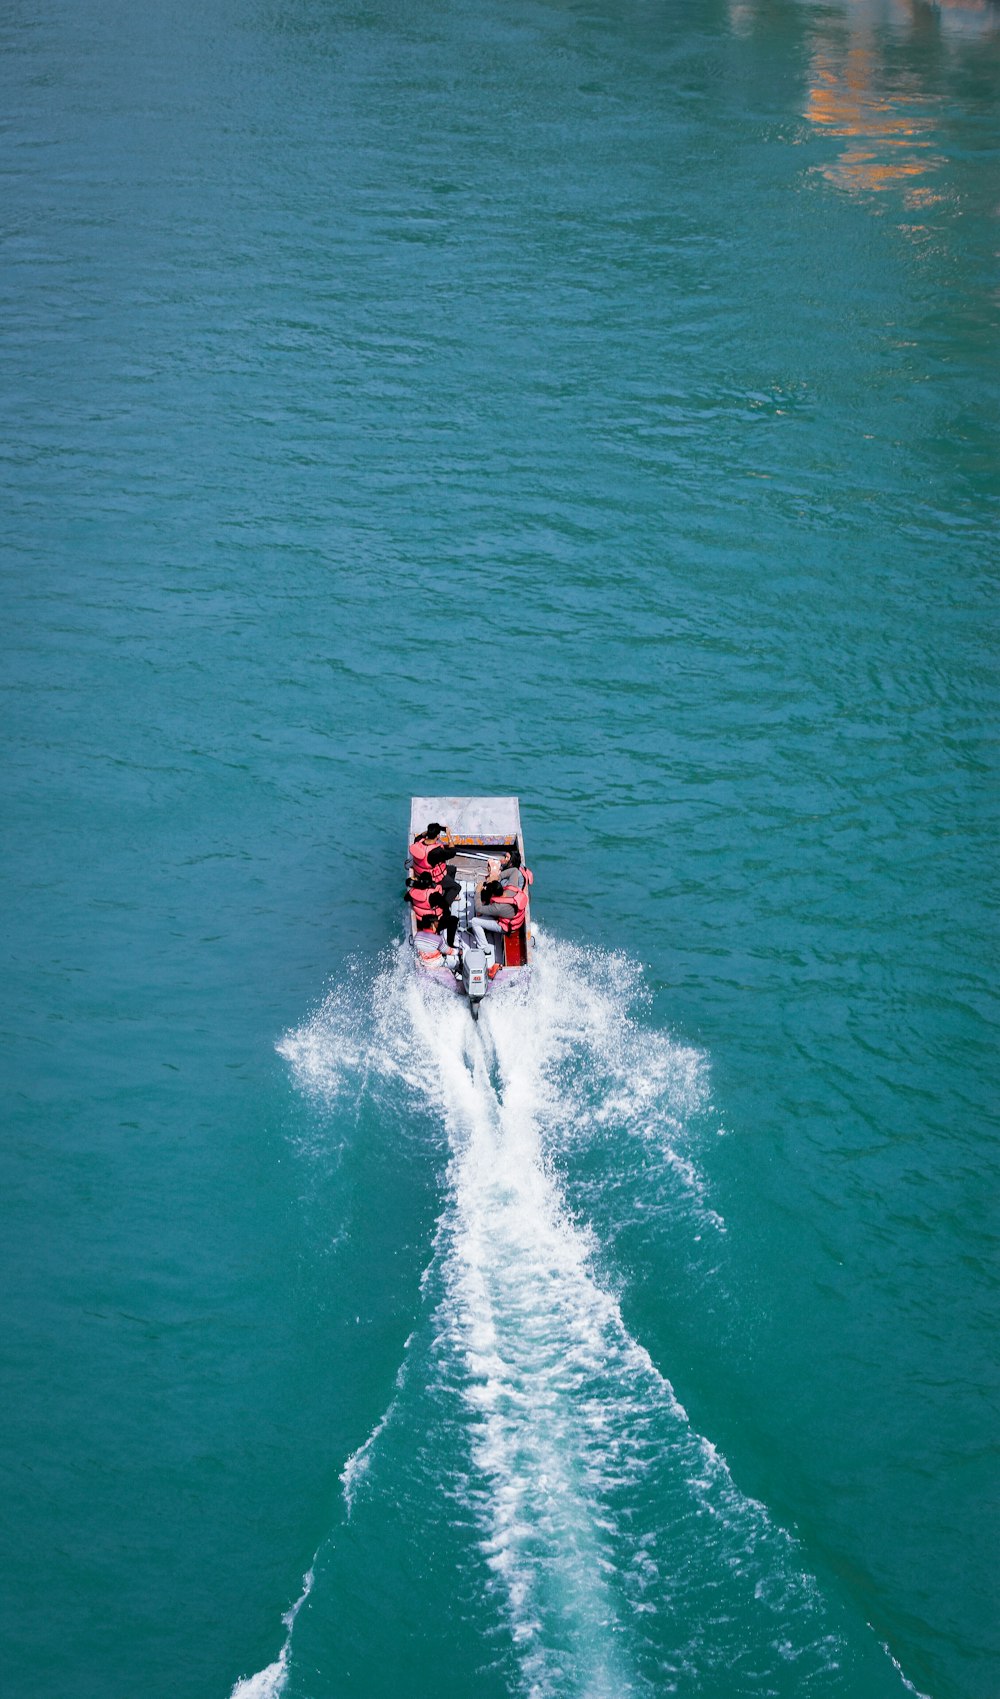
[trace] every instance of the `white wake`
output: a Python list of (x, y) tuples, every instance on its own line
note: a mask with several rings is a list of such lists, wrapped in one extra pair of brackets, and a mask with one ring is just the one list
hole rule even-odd
[[(476, 1028), (462, 999), (418, 981), (404, 952), (381, 971), (368, 998), (349, 988), (332, 992), (310, 1020), (278, 1045), (300, 1090), (337, 1113), (377, 1076), (440, 1114), (449, 1152), (445, 1199), (426, 1282), (431, 1370), (459, 1396), (469, 1467), (460, 1474), (527, 1693), (533, 1699), (600, 1699), (686, 1687), (710, 1670), (725, 1671), (746, 1655), (747, 1621), (755, 1622), (756, 1673), (795, 1666), (799, 1692), (826, 1691), (844, 1650), (795, 1541), (734, 1484), (724, 1458), (695, 1430), (667, 1380), (629, 1331), (601, 1265), (602, 1248), (568, 1206), (561, 1168), (574, 1151), (607, 1137), (635, 1143), (701, 1230), (724, 1234), (724, 1224), (709, 1202), (689, 1130), (708, 1104), (705, 1059), (631, 1017), (642, 979), (631, 962), (542, 940), (530, 985), (509, 986), (488, 998)], [(402, 1367), (391, 1404), (341, 1474), (347, 1514), (356, 1509), (373, 1459), (408, 1391)], [(277, 1663), (233, 1689), (232, 1699), (277, 1699), (288, 1679), (292, 1631), (301, 1599), (285, 1620), (289, 1632)]]

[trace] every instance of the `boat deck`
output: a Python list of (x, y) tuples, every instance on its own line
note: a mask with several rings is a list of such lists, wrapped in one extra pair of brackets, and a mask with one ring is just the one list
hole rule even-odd
[[(448, 853), (448, 864), (462, 888), (452, 905), (452, 913), (459, 924), (455, 942), (473, 950), (478, 947), (467, 921), (475, 913), (476, 891), (486, 874), (488, 861), (516, 844), (524, 858), (517, 798), (448, 798), (416, 797), (411, 800), (410, 842), (434, 819), (451, 828), (440, 841)], [(515, 977), (531, 964), (530, 904), (524, 927), (512, 934), (490, 934), (496, 961), (502, 970), (493, 983)], [(455, 984), (454, 977), (448, 969), (435, 969), (428, 976)], [(415, 919), (407, 904), (409, 936), (416, 931)]]

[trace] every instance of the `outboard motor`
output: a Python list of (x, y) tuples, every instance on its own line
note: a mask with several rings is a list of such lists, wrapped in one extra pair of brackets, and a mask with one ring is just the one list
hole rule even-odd
[(463, 987), (470, 1000), (470, 1006), (473, 1019), (478, 1020), (479, 1004), (486, 993), (488, 985), (486, 956), (481, 949), (465, 949), (462, 958), (462, 979)]

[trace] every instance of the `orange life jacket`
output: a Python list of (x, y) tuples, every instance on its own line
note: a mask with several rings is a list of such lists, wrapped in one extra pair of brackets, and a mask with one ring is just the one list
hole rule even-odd
[(438, 915), (438, 910), (432, 904), (430, 899), (435, 894), (435, 887), (428, 888), (410, 887), (408, 894), (408, 899), (418, 920), (428, 914), (432, 913)]
[(419, 837), (408, 847), (414, 873), (431, 872), (427, 859), (430, 849), (437, 847), (437, 840), (429, 840), (424, 837)]
[(515, 915), (509, 918), (498, 917), (498, 923), (504, 933), (510, 933), (521, 929), (525, 923), (529, 899), (529, 888), (533, 881), (533, 874), (526, 866), (520, 869), (524, 877), (525, 883), (520, 889), (505, 887), (505, 897), (501, 900), (513, 903), (515, 907)]

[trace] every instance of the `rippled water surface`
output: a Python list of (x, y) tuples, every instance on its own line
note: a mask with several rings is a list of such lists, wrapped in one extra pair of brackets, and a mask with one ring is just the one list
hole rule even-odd
[[(651, 1696), (996, 1699), (1000, 1666), (995, 1590), (996, 1282), (996, 631), (1000, 23), (995, 5), (891, 0), (409, 7), (321, 0), (12, 1), (1, 20), (4, 828), (4, 1644), (10, 1691), (36, 1699), (331, 1699)], [(394, 950), (409, 794), (519, 793), (543, 938), (531, 991), (496, 998), (477, 1035), (458, 1004), (420, 995)]]

